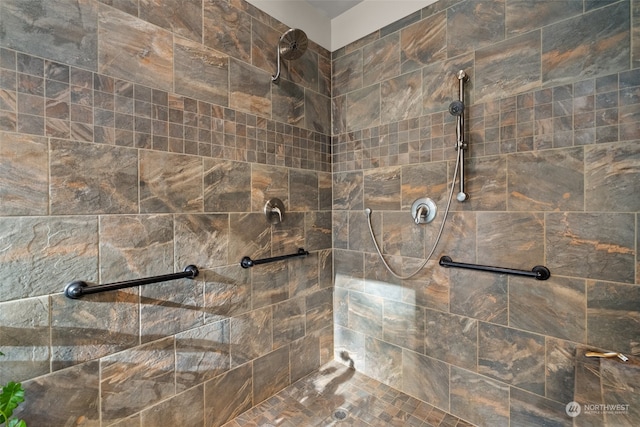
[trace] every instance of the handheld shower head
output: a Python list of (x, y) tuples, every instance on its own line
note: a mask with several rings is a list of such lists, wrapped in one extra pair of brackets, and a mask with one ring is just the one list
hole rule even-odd
[(280, 37), (277, 50), (277, 70), (276, 75), (272, 76), (272, 81), (277, 82), (280, 76), (281, 58), (287, 60), (295, 60), (300, 58), (305, 52), (308, 46), (308, 39), (304, 31), (297, 29), (289, 29)]

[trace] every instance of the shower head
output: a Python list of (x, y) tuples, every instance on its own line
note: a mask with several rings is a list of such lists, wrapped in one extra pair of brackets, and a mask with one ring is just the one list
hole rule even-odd
[(305, 52), (308, 46), (308, 39), (305, 33), (299, 29), (288, 29), (280, 38), (278, 49), (281, 57), (286, 60), (295, 60), (300, 58)]
[(277, 71), (275, 76), (272, 76), (272, 81), (277, 82), (280, 75), (281, 58), (287, 60), (295, 60), (300, 58), (305, 52), (308, 46), (308, 39), (304, 31), (297, 29), (289, 29), (280, 37), (277, 50)]

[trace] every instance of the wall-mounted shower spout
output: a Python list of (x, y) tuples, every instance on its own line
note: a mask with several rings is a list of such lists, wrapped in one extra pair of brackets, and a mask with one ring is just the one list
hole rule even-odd
[(456, 129), (457, 141), (456, 148), (458, 152), (459, 175), (460, 183), (460, 190), (456, 196), (456, 199), (460, 202), (464, 202), (470, 197), (464, 190), (464, 151), (467, 147), (467, 144), (464, 140), (464, 84), (468, 79), (468, 77), (464, 70), (461, 70), (456, 74), (459, 81), (459, 100), (452, 102), (449, 107), (449, 112), (453, 115), (457, 117)]

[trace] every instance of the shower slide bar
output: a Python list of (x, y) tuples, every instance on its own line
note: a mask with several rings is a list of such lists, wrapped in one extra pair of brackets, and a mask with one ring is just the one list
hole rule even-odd
[(75, 281), (70, 283), (65, 287), (64, 292), (65, 296), (72, 299), (77, 299), (85, 295), (92, 294), (138, 286), (178, 279), (185, 278), (195, 278), (199, 273), (198, 268), (194, 265), (189, 265), (181, 272), (131, 280), (93, 286), (89, 286), (85, 281)]
[(269, 263), (284, 260), (290, 258), (306, 256), (310, 253), (303, 248), (299, 248), (297, 253), (293, 254), (279, 256), (268, 258), (261, 259), (257, 260), (253, 260), (247, 256), (243, 257), (240, 264), (243, 268), (248, 268), (252, 267), (256, 265)]
[(439, 265), (445, 267), (451, 267), (469, 269), (498, 273), (532, 277), (538, 280), (546, 280), (551, 276), (549, 269), (544, 266), (537, 266), (533, 267), (532, 271), (521, 270), (490, 266), (455, 262), (448, 256), (442, 256), (439, 261)]

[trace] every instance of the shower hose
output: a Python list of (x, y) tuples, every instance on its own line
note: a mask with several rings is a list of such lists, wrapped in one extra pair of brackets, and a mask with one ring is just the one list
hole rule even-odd
[(376, 250), (386, 269), (395, 277), (402, 280), (410, 279), (419, 273), (426, 265), (433, 255), (440, 240), (446, 222), (450, 207), (455, 186), (458, 170), (461, 163), (460, 160), (464, 150), (460, 147), (457, 151), (456, 164), (451, 182), (451, 186), (443, 220), (440, 227), (435, 241), (427, 257), (417, 269), (411, 274), (404, 276), (397, 274), (389, 265), (385, 259), (380, 249), (373, 231), (371, 220), (371, 209), (366, 207), (365, 212), (367, 217), (368, 227)]

